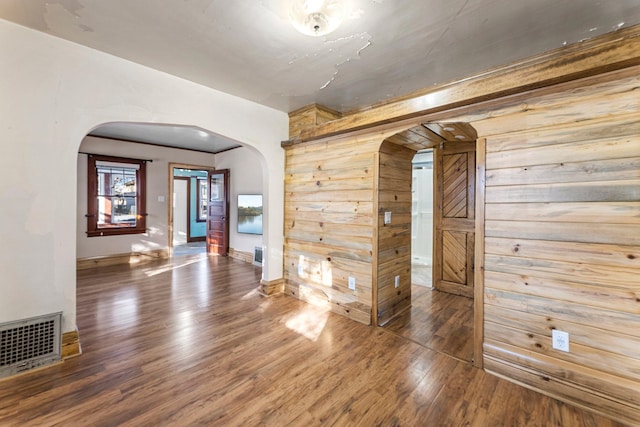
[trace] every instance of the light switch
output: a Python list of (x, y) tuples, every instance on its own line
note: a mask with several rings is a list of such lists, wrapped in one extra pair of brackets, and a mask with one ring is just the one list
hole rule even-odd
[(165, 202), (165, 196), (158, 196), (158, 202), (162, 202), (161, 203)]
[(391, 223), (392, 212), (388, 211), (384, 213), (384, 224), (386, 225)]

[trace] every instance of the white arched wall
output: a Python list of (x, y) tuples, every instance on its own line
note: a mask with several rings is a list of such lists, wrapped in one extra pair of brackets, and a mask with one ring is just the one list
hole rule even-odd
[(284, 153), (279, 142), (288, 138), (288, 115), (282, 112), (236, 97), (94, 50), (4, 21), (0, 20), (0, 92), (4, 96), (0, 108), (0, 135), (2, 147), (0, 158), (0, 267), (0, 323), (58, 311), (63, 311), (63, 332), (75, 329), (76, 197), (76, 173), (78, 148), (85, 135), (99, 124), (116, 121), (181, 124), (199, 126), (254, 148), (264, 159), (266, 209), (264, 243), (267, 248), (262, 278), (267, 281), (280, 279), (282, 275)]

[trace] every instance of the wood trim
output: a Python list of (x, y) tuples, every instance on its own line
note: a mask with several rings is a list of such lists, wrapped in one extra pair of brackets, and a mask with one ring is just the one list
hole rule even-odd
[(374, 185), (372, 198), (373, 204), (373, 211), (372, 224), (373, 230), (376, 230), (372, 243), (372, 258), (371, 267), (372, 271), (371, 317), (370, 324), (374, 326), (379, 326), (378, 319), (378, 276), (379, 244), (379, 234), (380, 230), (379, 211), (380, 167), (380, 150), (385, 141), (383, 140), (378, 149), (374, 154), (374, 168), (373, 185)]
[(476, 184), (475, 199), (475, 224), (474, 289), (474, 355), (473, 362), (474, 366), (482, 369), (484, 365), (483, 343), (484, 337), (484, 269), (485, 247), (485, 230), (484, 226), (485, 218), (485, 193), (486, 171), (486, 138), (481, 138), (476, 141), (476, 175), (475, 180)]
[(263, 295), (270, 296), (279, 295), (284, 293), (284, 280), (285, 279), (281, 278), (270, 281), (261, 280), (260, 285), (260, 291)]
[(79, 334), (77, 330), (62, 333), (62, 341), (61, 356), (63, 360), (77, 356), (83, 353), (82, 352), (79, 339)]
[[(146, 232), (146, 219), (147, 215), (146, 204), (146, 166), (147, 160), (94, 154), (88, 154), (87, 165), (87, 208), (86, 212), (87, 228), (86, 233), (88, 237), (96, 237), (135, 234), (142, 234)], [(97, 222), (97, 218), (99, 213), (98, 198), (98, 188), (97, 161), (107, 161), (131, 164), (136, 164), (140, 167), (136, 170), (136, 223), (135, 227), (117, 227), (119, 226), (99, 228)]]
[[(187, 164), (184, 163), (168, 162), (168, 194), (166, 197), (167, 208), (168, 228), (167, 244), (169, 248), (173, 248), (173, 189), (174, 169), (177, 168), (200, 170), (204, 170), (211, 174), (215, 170), (213, 166), (207, 166)], [(205, 240), (206, 242), (206, 235)]]
[[(185, 176), (174, 176), (173, 179), (175, 183), (175, 180), (186, 181), (187, 185), (186, 204), (187, 205), (186, 222), (187, 233), (186, 238), (187, 243), (194, 242), (191, 238), (191, 177)], [(173, 196), (173, 191), (172, 193), (172, 198)], [(172, 199), (172, 204), (173, 202), (173, 197)]]
[(253, 263), (253, 252), (241, 251), (234, 248), (229, 248), (229, 251), (228, 256), (232, 258), (236, 259), (249, 263)]
[(500, 67), (425, 91), (408, 95), (395, 101), (355, 112), (342, 118), (305, 129), (295, 142), (304, 142), (416, 117), (491, 100), (523, 92), (625, 68), (640, 64), (640, 25), (603, 35), (590, 40), (557, 49), (511, 64)]
[(167, 248), (154, 250), (135, 252), (83, 258), (78, 258), (76, 264), (76, 269), (80, 270), (97, 267), (101, 267), (126, 264), (137, 264), (156, 260), (169, 258), (169, 249)]

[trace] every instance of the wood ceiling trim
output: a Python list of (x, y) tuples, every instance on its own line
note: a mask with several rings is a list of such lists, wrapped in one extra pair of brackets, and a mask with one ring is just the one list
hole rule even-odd
[(599, 74), (626, 68), (640, 64), (640, 24), (632, 27), (564, 47), (512, 64), (501, 67), (464, 79), (437, 87), (422, 93), (410, 95), (399, 100), (365, 110), (303, 130), (298, 138), (285, 142), (289, 145), (310, 141), (413, 118), (474, 104)]

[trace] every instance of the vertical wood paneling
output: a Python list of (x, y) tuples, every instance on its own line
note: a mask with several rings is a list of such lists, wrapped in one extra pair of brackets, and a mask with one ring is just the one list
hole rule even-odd
[[(527, 111), (505, 108), (473, 124), (486, 139), (485, 239), (484, 260), (484, 360), (487, 370), (515, 379), (546, 393), (599, 411), (634, 424), (640, 424), (640, 405), (638, 379), (640, 336), (640, 259), (638, 255), (640, 210), (640, 99), (637, 93), (638, 77), (605, 81), (602, 77), (591, 87), (587, 81), (579, 93), (558, 93), (531, 99)], [(570, 352), (552, 349), (551, 332), (557, 328), (570, 334)]]

